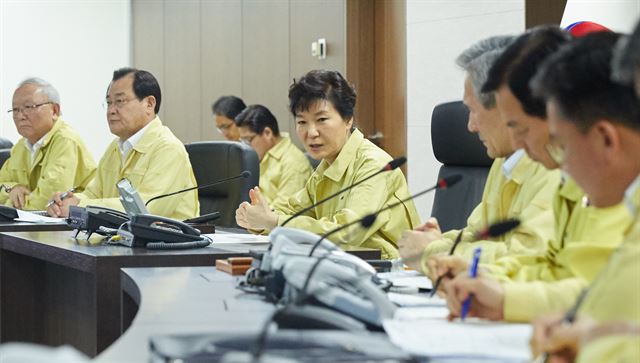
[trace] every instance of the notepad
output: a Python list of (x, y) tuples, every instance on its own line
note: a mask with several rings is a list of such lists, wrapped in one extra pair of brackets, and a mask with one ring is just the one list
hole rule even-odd
[(242, 234), (232, 233), (216, 233), (214, 234), (206, 234), (207, 237), (211, 238), (212, 242), (212, 246), (223, 244), (268, 244), (270, 241), (269, 236), (265, 235)]
[(67, 219), (63, 218), (55, 218), (43, 215), (37, 213), (29, 212), (17, 209), (18, 217), (19, 218), (15, 218), (15, 221), (24, 222), (35, 223), (58, 224), (65, 224)]
[(490, 322), (482, 320), (468, 319), (464, 322), (449, 322), (445, 319), (429, 319), (413, 320), (395, 319), (383, 321), (383, 326), (393, 343), (407, 352), (418, 355), (440, 358), (448, 358), (477, 359), (524, 362), (531, 359), (528, 342), (532, 332), (531, 324), (515, 324)]

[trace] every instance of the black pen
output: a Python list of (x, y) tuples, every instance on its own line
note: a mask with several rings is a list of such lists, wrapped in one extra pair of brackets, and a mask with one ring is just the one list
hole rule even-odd
[[(464, 231), (464, 227), (458, 234), (449, 252), (449, 256), (453, 255), (457, 246), (460, 242)], [(441, 282), (444, 277), (444, 275), (440, 275), (437, 279), (430, 293), (430, 297), (433, 297), (437, 292), (437, 290)]]
[[(63, 193), (60, 196), (60, 200), (63, 200), (69, 196), (69, 194), (75, 192), (75, 190), (78, 188), (74, 187)], [(54, 200), (50, 200), (45, 207), (45, 209), (53, 205), (55, 202)]]

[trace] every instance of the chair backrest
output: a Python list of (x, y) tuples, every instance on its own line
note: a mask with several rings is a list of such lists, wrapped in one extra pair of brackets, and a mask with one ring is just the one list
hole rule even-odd
[(440, 104), (435, 107), (432, 116), (431, 129), (432, 145), (436, 159), (443, 164), (439, 172), (439, 178), (455, 174), (463, 174), (463, 179), (449, 190), (437, 190), (434, 199), (432, 215), (438, 219), (440, 226), (443, 231), (462, 228), (466, 225), (466, 221), (471, 212), (480, 202), (489, 170), (493, 161), (487, 156), (486, 148), (475, 134), (468, 131), (467, 127), (469, 111), (461, 101)]
[(221, 212), (221, 218), (216, 221), (216, 225), (227, 227), (237, 227), (235, 220), (235, 212), (242, 201), (249, 201), (249, 190), (259, 184), (259, 160), (255, 151), (250, 147), (239, 142), (223, 141), (208, 141), (206, 142), (196, 142), (185, 145), (187, 151), (189, 155), (197, 183), (200, 186), (238, 175), (247, 169), (252, 175), (248, 178), (242, 178), (199, 190), (200, 211), (201, 215), (217, 211)]
[(0, 169), (8, 159), (10, 156), (11, 148), (0, 148)]
[(5, 138), (1, 137), (0, 138), (0, 149), (9, 149), (13, 147), (13, 143), (9, 140)]

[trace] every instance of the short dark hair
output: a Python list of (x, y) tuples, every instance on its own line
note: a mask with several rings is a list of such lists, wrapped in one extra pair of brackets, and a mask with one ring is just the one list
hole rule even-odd
[(530, 80), (535, 74), (539, 66), (548, 56), (556, 51), (564, 44), (571, 40), (571, 36), (566, 32), (555, 26), (542, 26), (534, 28), (520, 36), (509, 46), (505, 50), (490, 69), (488, 79), (482, 88), (482, 92), (496, 92), (502, 85), (507, 84), (510, 90), (521, 104), (524, 111), (528, 114), (542, 119), (546, 119), (546, 106), (542, 99), (533, 95), (529, 87)]
[(354, 89), (339, 72), (327, 70), (312, 70), (291, 85), (289, 89), (289, 108), (291, 113), (295, 116), (297, 112), (306, 111), (315, 103), (320, 100), (326, 100), (330, 102), (344, 120), (347, 121), (353, 117), (356, 100), (356, 93)]
[(153, 96), (156, 100), (154, 111), (157, 115), (159, 113), (161, 101), (161, 90), (157, 80), (150, 72), (133, 68), (125, 67), (114, 71), (113, 73), (112, 82), (120, 79), (132, 73), (134, 78), (133, 83), (133, 91), (137, 99), (141, 100), (146, 97)]
[[(615, 80), (627, 84), (633, 84), (635, 77), (640, 77), (640, 21), (631, 35), (622, 37), (618, 42), (614, 56), (613, 65), (613, 75)], [(636, 92), (640, 95), (640, 89)]]
[(246, 106), (242, 99), (238, 97), (230, 95), (231, 96), (223, 96), (219, 98), (213, 103), (212, 108), (212, 112), (216, 115), (220, 116), (224, 116), (232, 120), (234, 120), (246, 107)]
[(606, 119), (640, 131), (640, 103), (636, 97), (632, 86), (619, 84), (611, 80), (613, 51), (615, 44), (621, 35), (610, 32), (597, 32), (576, 39), (560, 49), (557, 53), (548, 58), (543, 64), (539, 72), (532, 81), (532, 88), (535, 94), (556, 104), (562, 117), (575, 124), (577, 128), (583, 132), (587, 131), (599, 120)]
[(274, 115), (270, 111), (269, 109), (261, 105), (251, 105), (247, 107), (234, 119), (236, 126), (241, 127), (248, 127), (253, 132), (261, 135), (265, 128), (268, 127), (273, 131), (274, 135), (278, 136), (280, 135), (277, 121)]

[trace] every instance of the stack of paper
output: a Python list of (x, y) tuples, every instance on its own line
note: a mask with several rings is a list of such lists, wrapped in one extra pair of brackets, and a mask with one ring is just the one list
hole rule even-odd
[(25, 222), (36, 223), (59, 224), (66, 224), (65, 218), (56, 218), (50, 217), (40, 214), (25, 211), (17, 209), (18, 217), (14, 221)]
[(398, 319), (385, 321), (383, 325), (392, 342), (402, 349), (412, 354), (436, 358), (436, 360), (446, 360), (450, 359), (474, 361), (481, 360), (508, 362), (525, 362), (531, 359), (528, 343), (533, 328), (528, 324), (520, 324), (498, 323), (469, 319), (464, 322), (459, 321), (450, 322), (442, 318), (412, 320)]

